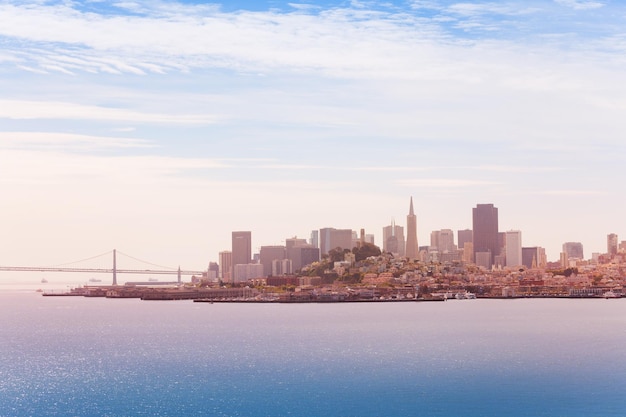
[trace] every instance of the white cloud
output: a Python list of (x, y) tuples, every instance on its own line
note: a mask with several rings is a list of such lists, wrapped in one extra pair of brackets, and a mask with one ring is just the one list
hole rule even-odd
[(583, 10), (596, 9), (604, 7), (605, 5), (604, 3), (597, 1), (572, 0), (571, 0), (553, 0), (557, 3), (574, 9), (575, 10)]
[(548, 190), (537, 193), (541, 195), (552, 196), (592, 196), (605, 195), (608, 193), (604, 191), (594, 190), (580, 190), (571, 189), (567, 190)]
[[(78, 230), (73, 236), (84, 247), (84, 230), (108, 218), (91, 236), (112, 235), (108, 241), (137, 239), (136, 248), (150, 247), (159, 241), (182, 248), (197, 247), (201, 263), (229, 245), (230, 229), (250, 227), (261, 245), (276, 238), (276, 227), (283, 227), (285, 236), (319, 226), (365, 227), (377, 231), (397, 209), (392, 201), (415, 190), (430, 211), (420, 219), (422, 226), (450, 227), (448, 221), (465, 222), (454, 210), (468, 212), (476, 201), (510, 200), (510, 207), (526, 207), (534, 196), (537, 204), (567, 196), (582, 203), (613, 186), (614, 205), (578, 205), (579, 213), (608, 223), (623, 204), (622, 184), (606, 180), (619, 177), (619, 159), (623, 151), (625, 80), (620, 20), (610, 25), (582, 19), (593, 13), (566, 13), (554, 3), (541, 3), (541, 13), (522, 2), (458, 3), (422, 1), (413, 5), (432, 10), (399, 10), (384, 5), (373, 10), (364, 2), (354, 9), (276, 11), (224, 13), (214, 6), (191, 6), (178, 3), (135, 2), (133, 15), (84, 13), (67, 6), (50, 6), (51, 2), (0, 3), (0, 35), (3, 41), (0, 110), (1, 129), (21, 131), (0, 133), (0, 188), (6, 207), (4, 219), (18, 219), (7, 233), (22, 238), (25, 252), (42, 237), (54, 242), (67, 224)], [(562, 219), (563, 207), (552, 204), (528, 222), (539, 233)], [(161, 228), (183, 229), (180, 239), (163, 239)], [(569, 2), (571, 8), (595, 7), (599, 2)], [(593, 32), (590, 37), (570, 30), (581, 25)], [(588, 227), (588, 236), (599, 231), (595, 219)], [(13, 241), (1, 249), (15, 251)], [(250, 217), (251, 204), (261, 209)], [(128, 233), (139, 226), (145, 234)], [(609, 156), (615, 164), (602, 163)]]
[(276, 163), (272, 164), (264, 164), (257, 167), (263, 169), (288, 170), (322, 170), (326, 171), (330, 170), (339, 171), (351, 171), (374, 172), (403, 172), (426, 171), (430, 170), (433, 168), (426, 167), (386, 166), (350, 166), (345, 164), (333, 165), (293, 164), (283, 164)]
[(149, 148), (154, 146), (150, 141), (140, 139), (84, 135), (68, 133), (42, 132), (0, 132), (0, 149), (32, 149), (49, 150), (54, 149), (67, 151), (71, 150), (75, 151), (80, 150), (96, 150), (110, 148)]
[(526, 166), (504, 165), (482, 165), (480, 166), (467, 167), (470, 169), (481, 171), (495, 172), (510, 173), (522, 173), (545, 172), (556, 172), (565, 169), (562, 167), (550, 166), (546, 167), (534, 166)]
[[(196, 6), (168, 3), (132, 3), (124, 7), (141, 8), (141, 15), (101, 15), (80, 12), (67, 6), (32, 5), (25, 7), (9, 4), (0, 5), (0, 15), (5, 17), (0, 28), (0, 35), (18, 42), (13, 48), (10, 42), (4, 53), (5, 60), (20, 61), (16, 64), (25, 68), (72, 74), (81, 71), (117, 74), (129, 73), (139, 75), (185, 71), (197, 68), (224, 68), (245, 72), (312, 72), (329, 76), (351, 78), (426, 79), (468, 78), (493, 71), (493, 60), (480, 58), (483, 53), (504, 55), (515, 44), (504, 41), (488, 43), (480, 39), (454, 39), (440, 23), (454, 15), (455, 27), (497, 32), (515, 23), (500, 17), (539, 14), (537, 9), (511, 2), (499, 3), (456, 3), (446, 7), (434, 2), (414, 3), (414, 7), (438, 7), (442, 12), (429, 18), (402, 12), (384, 12), (362, 8), (335, 8), (312, 13), (249, 12), (223, 13), (214, 6)], [(551, 56), (550, 43), (543, 39), (543, 45), (533, 44), (532, 50), (538, 61)], [(568, 1), (572, 7), (595, 7), (601, 3)], [(467, 73), (467, 64), (474, 66), (473, 72)], [(585, 60), (593, 60), (594, 56), (586, 53)], [(464, 52), (474, 57), (469, 63)], [(510, 70), (515, 71), (515, 62), (511, 62)], [(459, 67), (449, 65), (455, 59)]]
[(518, 3), (506, 2), (493, 2), (489, 3), (456, 3), (451, 5), (445, 9), (448, 12), (454, 14), (473, 17), (484, 15), (497, 15), (512, 16), (528, 14), (537, 12), (539, 9), (522, 6)]
[[(98, 156), (94, 154), (73, 154), (69, 151), (82, 149), (80, 144), (71, 144), (59, 143), (52, 145), (37, 143), (36, 149), (4, 149), (0, 158), (0, 182), (4, 185), (0, 188), (6, 193), (22, 194), (24, 184), (32, 188), (27, 192), (32, 192), (35, 186), (52, 186), (61, 188), (59, 196), (71, 194), (76, 187), (86, 187), (92, 193), (115, 194), (115, 188), (130, 193), (137, 187), (147, 187), (146, 190), (160, 187), (164, 190), (177, 187), (184, 188), (199, 183), (192, 174), (208, 170), (227, 169), (230, 165), (218, 160), (195, 158), (181, 158), (157, 156)], [(97, 147), (107, 146), (98, 142)], [(94, 151), (93, 143), (88, 149)]]
[(100, 120), (108, 121), (165, 124), (192, 125), (202, 125), (213, 124), (219, 120), (218, 116), (206, 114), (164, 114), (145, 113), (122, 108), (111, 108), (65, 102), (16, 100), (0, 99), (0, 118), (15, 119), (63, 119), (70, 120), (74, 119), (95, 121)]
[(321, 7), (313, 4), (299, 3), (288, 3), (289, 6), (295, 9), (304, 11), (319, 10), (320, 8)]
[(491, 185), (500, 185), (500, 182), (465, 179), (440, 179), (433, 178), (429, 179), (414, 179), (400, 180), (396, 181), (397, 184), (405, 187), (424, 188), (442, 188), (440, 189), (452, 188), (481, 187)]

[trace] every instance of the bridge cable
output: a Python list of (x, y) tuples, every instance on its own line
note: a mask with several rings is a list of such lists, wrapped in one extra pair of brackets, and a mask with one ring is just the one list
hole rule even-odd
[(68, 265), (75, 264), (87, 261), (104, 256), (104, 255), (108, 255), (113, 253), (113, 251), (109, 251), (98, 255), (83, 259), (76, 261), (59, 264), (50, 266), (52, 268), (60, 267)]
[(117, 249), (117, 253), (123, 255), (136, 261), (144, 263), (153, 266), (165, 269), (174, 271), (178, 269), (176, 268), (168, 267), (161, 265), (156, 264), (143, 260), (137, 258), (130, 255), (124, 253), (118, 250)]

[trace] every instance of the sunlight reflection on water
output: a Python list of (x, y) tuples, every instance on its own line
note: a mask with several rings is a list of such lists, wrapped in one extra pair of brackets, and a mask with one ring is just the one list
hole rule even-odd
[(11, 415), (214, 415), (279, 416), (285, 415), (388, 416), (416, 414), (438, 416), (464, 415), (468, 416), (509, 415), (624, 415), (626, 407), (621, 391), (626, 384), (626, 355), (623, 348), (626, 338), (626, 304), (625, 300), (474, 300), (437, 303), (334, 304), (204, 304), (188, 302), (143, 302), (139, 300), (86, 299), (79, 297), (42, 297), (33, 293), (0, 292), (2, 315), (0, 409), (12, 410)]

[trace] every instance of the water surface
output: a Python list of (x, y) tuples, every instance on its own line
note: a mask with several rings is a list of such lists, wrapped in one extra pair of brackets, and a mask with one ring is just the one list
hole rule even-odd
[(621, 416), (626, 414), (624, 391), (626, 387), (626, 300), (470, 300), (426, 303), (304, 304), (209, 304), (186, 301), (157, 302), (69, 297), (43, 297), (31, 292), (0, 291), (0, 416), (126, 416), (130, 415), (163, 416), (410, 416)]

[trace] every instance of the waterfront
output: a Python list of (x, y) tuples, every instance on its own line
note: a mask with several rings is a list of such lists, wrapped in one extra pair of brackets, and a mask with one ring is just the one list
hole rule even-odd
[(398, 416), (413, 415), (436, 416), (596, 416), (625, 415), (626, 406), (622, 388), (626, 385), (626, 303), (623, 299), (549, 300), (478, 300), (441, 303), (289, 304), (209, 304), (188, 302), (148, 303), (133, 299), (112, 300), (75, 297), (43, 297), (33, 292), (2, 291), (1, 302), (0, 409), (4, 415), (26, 416), (79, 415), (124, 416), (128, 415), (317, 416)]

